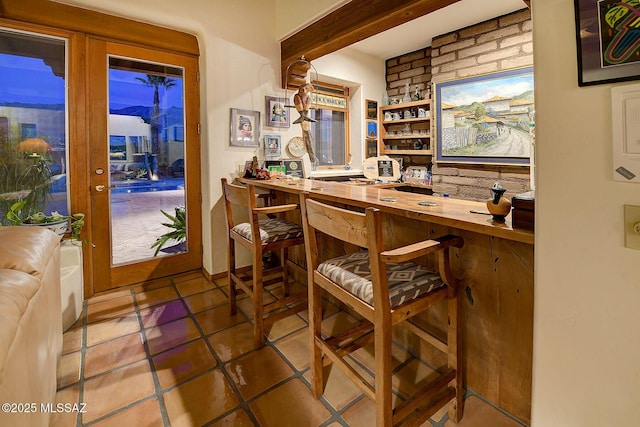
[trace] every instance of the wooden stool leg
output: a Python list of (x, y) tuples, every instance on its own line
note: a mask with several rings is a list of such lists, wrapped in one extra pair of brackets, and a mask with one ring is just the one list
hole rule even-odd
[[(322, 352), (321, 348), (316, 343), (316, 337), (321, 338), (322, 306), (320, 287), (311, 281), (309, 292), (309, 307), (310, 311), (309, 316), (309, 324), (312, 354), (311, 363), (311, 384), (312, 392), (316, 399), (320, 398), (323, 394), (324, 386)], [(312, 281), (312, 272), (309, 276)]]
[(235, 256), (235, 244), (233, 239), (229, 238), (228, 249), (228, 270), (229, 292), (229, 300), (230, 314), (232, 315), (236, 314), (237, 310), (236, 299), (236, 287), (234, 279), (236, 277)]
[(386, 324), (376, 324), (374, 329), (375, 339), (375, 396), (376, 418), (376, 427), (383, 427), (392, 426), (393, 422), (392, 397), (392, 359), (391, 355), (392, 347), (391, 333), (392, 329), (390, 319), (387, 320)]
[(264, 328), (264, 316), (263, 293), (263, 281), (261, 257), (254, 257), (253, 274), (253, 293), (254, 317), (254, 336), (256, 348), (257, 350), (265, 346)]
[(451, 384), (456, 389), (456, 397), (450, 402), (448, 414), (451, 420), (457, 423), (462, 418), (464, 406), (463, 367), (461, 352), (461, 337), (460, 300), (457, 293), (447, 301), (448, 307), (448, 327), (447, 332), (448, 338), (448, 365), (450, 369), (455, 369), (456, 373), (456, 377)]
[(284, 297), (288, 297), (290, 289), (289, 288), (288, 271), (287, 264), (288, 252), (288, 248), (283, 248), (280, 255), (281, 257), (282, 276), (283, 280), (283, 289)]

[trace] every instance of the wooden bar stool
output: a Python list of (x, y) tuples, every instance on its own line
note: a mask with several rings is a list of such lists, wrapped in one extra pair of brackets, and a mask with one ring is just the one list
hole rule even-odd
[[(462, 417), (464, 392), (462, 382), (462, 368), (460, 348), (458, 285), (451, 273), (449, 262), (449, 247), (462, 247), (463, 241), (461, 237), (450, 236), (424, 241), (393, 249), (387, 249), (383, 241), (382, 212), (369, 206), (364, 214), (328, 205), (302, 195), (301, 200), (309, 285), (309, 314), (312, 344), (311, 379), (312, 391), (317, 399), (324, 393), (323, 355), (341, 369), (376, 405), (376, 426), (419, 425), (448, 403), (450, 419), (456, 422)], [(447, 354), (447, 366), (438, 370), (439, 376), (422, 390), (392, 409), (392, 326), (403, 322), (410, 331)], [(364, 320), (349, 331), (336, 337), (323, 337), (321, 333), (322, 311), (320, 290), (324, 290), (361, 316)], [(448, 313), (447, 340), (445, 344), (408, 320), (445, 299)], [(375, 363), (374, 384), (370, 383), (344, 360), (348, 354), (374, 341)], [(364, 249), (328, 260), (321, 260), (317, 242), (317, 233), (322, 233)], [(438, 271), (433, 271), (410, 260), (430, 254), (437, 256)]]
[[(252, 299), (253, 305), (255, 346), (259, 349), (265, 345), (264, 328), (265, 314), (272, 314), (268, 317), (273, 321), (306, 309), (307, 291), (289, 296), (289, 279), (287, 263), (288, 247), (304, 244), (302, 227), (283, 218), (282, 214), (299, 209), (298, 204), (258, 207), (256, 193), (253, 185), (242, 186), (228, 183), (226, 179), (222, 178), (222, 190), (225, 202), (225, 209), (227, 221), (229, 296), (231, 314), (236, 314), (236, 297), (239, 292), (244, 292)], [(264, 276), (281, 275), (283, 286), (283, 298), (264, 306)], [(251, 271), (236, 268), (235, 242), (251, 251), (253, 261)], [(280, 251), (280, 265), (263, 270), (263, 254), (269, 251)], [(235, 223), (233, 209), (238, 207), (247, 208), (249, 215), (249, 222)]]

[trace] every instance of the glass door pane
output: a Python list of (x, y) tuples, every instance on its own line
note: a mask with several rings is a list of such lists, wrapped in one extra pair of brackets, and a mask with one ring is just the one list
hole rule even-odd
[(188, 246), (186, 239), (185, 156), (184, 69), (177, 67), (113, 56), (109, 56), (108, 81), (108, 140), (110, 196), (111, 264), (115, 266), (138, 262), (145, 259), (168, 256), (186, 251)]
[(56, 211), (63, 215), (68, 215), (67, 176), (66, 57), (66, 40), (37, 34), (0, 29), (0, 75), (2, 79), (0, 86), (0, 223), (7, 225), (11, 224), (6, 214), (15, 202), (23, 202), (23, 206), (18, 215), (23, 220), (38, 212), (50, 213)]

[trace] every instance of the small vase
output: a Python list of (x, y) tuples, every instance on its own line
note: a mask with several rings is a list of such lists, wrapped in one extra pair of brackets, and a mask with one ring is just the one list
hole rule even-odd
[(411, 94), (408, 92), (410, 91), (408, 82), (406, 82), (405, 87), (405, 92), (403, 100), (404, 103), (407, 103), (412, 101)]
[(510, 201), (503, 197), (502, 197), (506, 190), (500, 184), (496, 182), (490, 191), (492, 197), (486, 202), (487, 208), (489, 212), (493, 217), (494, 220), (498, 222), (504, 222), (507, 215), (510, 213), (512, 205)]

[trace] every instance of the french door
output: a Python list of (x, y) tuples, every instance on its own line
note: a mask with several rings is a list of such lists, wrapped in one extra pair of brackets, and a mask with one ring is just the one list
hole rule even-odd
[(88, 45), (89, 88), (88, 92), (91, 220), (92, 228), (94, 290), (98, 292), (151, 279), (200, 268), (202, 259), (201, 240), (200, 171), (199, 148), (199, 104), (197, 74), (197, 58), (110, 42), (92, 38)]

